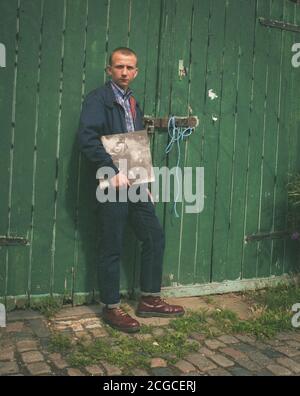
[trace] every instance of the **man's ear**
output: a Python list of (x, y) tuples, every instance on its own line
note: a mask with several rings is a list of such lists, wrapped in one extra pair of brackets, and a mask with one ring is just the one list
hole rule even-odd
[(135, 71), (134, 80), (137, 76), (139, 71), (137, 67)]
[(111, 70), (111, 66), (109, 65), (107, 66), (106, 66), (105, 70), (107, 74), (111, 76), (112, 75)]

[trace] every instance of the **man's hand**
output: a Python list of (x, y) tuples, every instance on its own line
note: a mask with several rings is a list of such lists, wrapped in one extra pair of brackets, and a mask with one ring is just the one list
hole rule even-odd
[(131, 185), (130, 184), (128, 178), (122, 173), (120, 172), (114, 176), (110, 179), (110, 182), (111, 186), (117, 189), (118, 188), (124, 188)]

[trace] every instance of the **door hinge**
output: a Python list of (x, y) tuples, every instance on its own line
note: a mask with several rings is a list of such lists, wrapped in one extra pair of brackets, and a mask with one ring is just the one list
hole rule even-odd
[(244, 240), (245, 240), (246, 244), (248, 242), (265, 240), (266, 239), (280, 239), (285, 238), (289, 235), (291, 235), (291, 232), (287, 231), (276, 231), (278, 232), (265, 233), (261, 233), (249, 235), (246, 235)]
[(259, 17), (259, 22), (264, 26), (272, 28), (275, 28), (288, 31), (296, 32), (300, 33), (300, 26), (288, 23), (281, 21), (273, 20), (269, 20), (262, 17)]
[[(144, 122), (148, 133), (154, 133), (154, 129), (167, 129), (168, 127), (169, 121), (169, 117), (157, 118), (150, 116), (144, 116)], [(198, 117), (194, 116), (186, 117), (179, 117), (175, 116), (176, 125), (177, 127), (194, 128), (198, 126), (199, 125), (199, 121)]]
[(1, 236), (0, 239), (0, 246), (25, 246), (29, 245), (29, 241), (26, 238), (22, 237), (13, 237)]

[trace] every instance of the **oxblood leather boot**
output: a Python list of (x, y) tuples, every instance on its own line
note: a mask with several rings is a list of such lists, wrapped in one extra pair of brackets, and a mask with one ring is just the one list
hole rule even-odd
[(103, 310), (102, 317), (105, 323), (106, 323), (115, 329), (128, 333), (132, 333), (137, 332), (140, 330), (140, 325), (138, 321), (134, 319), (120, 308), (108, 308), (104, 307)]
[(137, 308), (136, 315), (140, 317), (176, 317), (183, 316), (185, 312), (182, 306), (176, 305), (171, 305), (167, 303), (158, 296), (142, 296), (139, 303)]

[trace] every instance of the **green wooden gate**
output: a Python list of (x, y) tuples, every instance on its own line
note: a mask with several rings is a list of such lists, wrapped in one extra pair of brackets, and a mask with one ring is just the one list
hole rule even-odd
[[(6, 68), (0, 68), (0, 185), (1, 190), (0, 213), (0, 295), (11, 307), (45, 295), (58, 295), (77, 303), (92, 300), (97, 289), (96, 269), (98, 252), (97, 217), (94, 168), (77, 151), (76, 132), (83, 95), (105, 81), (104, 68), (111, 50), (119, 46), (130, 46), (138, 53), (140, 74), (133, 88), (146, 114), (158, 117), (196, 115), (201, 123), (182, 147), (181, 166), (203, 166), (205, 171), (205, 205), (202, 214), (185, 214), (185, 203), (177, 207), (181, 215), (177, 220), (170, 212), (171, 204), (157, 203), (157, 210), (165, 230), (167, 240), (164, 273), (165, 294), (192, 295), (249, 288), (298, 269), (297, 244), (289, 239), (256, 239), (245, 242), (246, 236), (287, 230), (287, 200), (286, 187), (288, 175), (300, 170), (300, 107), (297, 94), (300, 87), (300, 68), (292, 67), (292, 45), (300, 40), (300, 32), (264, 26), (259, 19), (282, 21), (300, 26), (300, 7), (288, 0), (0, 0), (0, 41), (6, 47)], [(138, 247), (128, 229), (122, 276), (122, 290), (130, 290), (138, 285)], [(152, 139), (154, 165), (174, 167), (177, 159), (175, 151), (165, 158), (164, 149), (168, 140), (166, 132), (156, 131)], [(185, 67), (186, 75), (180, 75), (179, 65)]]

